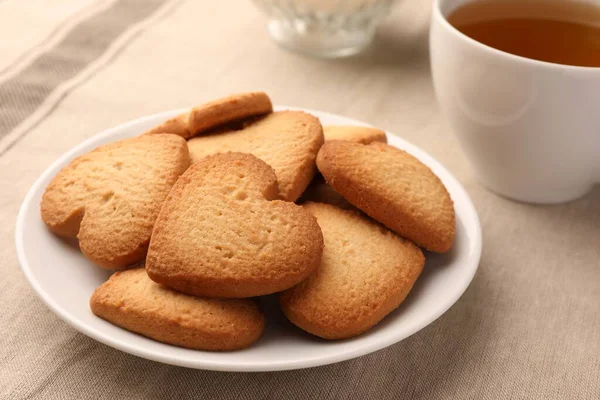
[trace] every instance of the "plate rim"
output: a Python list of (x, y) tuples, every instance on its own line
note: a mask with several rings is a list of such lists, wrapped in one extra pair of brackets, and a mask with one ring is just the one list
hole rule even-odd
[[(238, 372), (256, 372), (293, 370), (327, 365), (355, 358), (378, 351), (400, 342), (433, 323), (457, 302), (471, 283), (479, 267), (482, 249), (482, 236), (480, 220), (470, 196), (458, 179), (438, 161), (421, 148), (398, 136), (385, 131), (390, 142), (395, 148), (399, 146), (426, 163), (430, 168), (435, 169), (436, 174), (442, 173), (445, 181), (451, 181), (461, 195), (461, 206), (468, 215), (470, 224), (474, 224), (474, 237), (470, 238), (472, 250), (465, 266), (465, 274), (457, 285), (453, 296), (449, 296), (430, 313), (431, 316), (424, 325), (416, 324), (409, 329), (406, 335), (391, 335), (381, 340), (367, 343), (359, 347), (335, 354), (294, 361), (262, 363), (256, 363), (207, 361), (202, 359), (186, 360), (133, 346), (126, 342), (108, 336), (95, 328), (90, 328), (85, 322), (81, 321), (54, 301), (52, 297), (44, 290), (34, 274), (25, 254), (24, 243), (24, 221), (33, 199), (43, 182), (63, 164), (74, 158), (85, 148), (114, 134), (155, 119), (166, 119), (190, 109), (180, 108), (140, 117), (101, 131), (73, 147), (61, 155), (42, 172), (29, 189), (19, 209), (15, 230), (15, 242), (19, 264), (33, 290), (46, 306), (58, 317), (76, 330), (97, 341), (118, 350), (146, 359), (172, 365), (206, 370)], [(276, 110), (295, 110), (304, 111), (313, 115), (344, 119), (350, 123), (363, 126), (374, 126), (342, 115), (300, 107), (277, 106)]]

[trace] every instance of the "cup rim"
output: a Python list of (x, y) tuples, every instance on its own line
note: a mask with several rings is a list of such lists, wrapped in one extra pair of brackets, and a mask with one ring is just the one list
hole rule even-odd
[(433, 18), (439, 19), (442, 25), (454, 35), (459, 38), (490, 54), (503, 56), (511, 60), (517, 61), (534, 66), (550, 69), (559, 70), (570, 70), (590, 72), (600, 72), (600, 67), (581, 66), (555, 63), (533, 59), (517, 55), (494, 48), (469, 37), (450, 24), (447, 19), (443, 14), (441, 10), (441, 2), (450, 0), (433, 0)]

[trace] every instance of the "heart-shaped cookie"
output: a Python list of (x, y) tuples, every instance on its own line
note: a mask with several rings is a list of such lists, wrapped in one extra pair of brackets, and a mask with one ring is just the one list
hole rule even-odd
[(255, 301), (251, 299), (212, 299), (185, 295), (158, 284), (149, 279), (143, 268), (134, 268), (124, 271), (119, 271), (112, 275), (109, 280), (96, 289), (90, 300), (90, 308), (94, 314), (118, 326), (162, 342), (193, 349), (221, 351), (245, 348), (260, 338), (264, 328), (264, 317)]
[(285, 314), (291, 322), (308, 332), (327, 339), (341, 339), (355, 336), (371, 328), (400, 305), (412, 288), (423, 268), (425, 259), (420, 249), (412, 243), (399, 237), (362, 214), (340, 209), (332, 205), (319, 203), (308, 203), (303, 206), (316, 217), (324, 235), (325, 247), (321, 264), (309, 278), (280, 295), (280, 304)]
[(190, 161), (185, 140), (175, 135), (146, 135), (102, 146), (73, 160), (54, 177), (47, 187), (41, 202), (42, 219), (51, 230), (59, 235), (78, 238), (80, 247), (85, 256), (101, 267), (112, 269), (124, 268), (145, 258), (154, 223), (163, 202), (176, 180), (188, 168)]
[(223, 153), (206, 157), (189, 168), (174, 185), (161, 210), (152, 235), (146, 263), (147, 272), (152, 280), (188, 294), (212, 297), (250, 297), (277, 292), (293, 286), (307, 277), (319, 264), (323, 248), (323, 238), (319, 227), (312, 215), (295, 204), (275, 199), (279, 191), (274, 170), (264, 162), (249, 154), (239, 153)]
[(308, 203), (303, 206), (316, 217), (325, 239), (325, 247), (321, 264), (314, 273), (298, 285), (282, 293), (280, 297), (280, 304), (285, 314), (291, 322), (308, 332), (327, 339), (343, 339), (358, 335), (376, 324), (399, 306), (409, 293), (422, 270), (425, 259), (420, 249), (410, 242), (389, 231), (366, 216), (352, 211), (342, 210), (332, 205), (319, 203)]
[(280, 197), (288, 201), (295, 201), (307, 187), (316, 172), (315, 159), (318, 151), (324, 141), (322, 128), (318, 118), (306, 113), (297, 111), (282, 111), (272, 113), (256, 121), (251, 122), (241, 129), (213, 133), (195, 137), (188, 142), (192, 162), (196, 162), (208, 155), (230, 151), (250, 153), (269, 164), (275, 171), (279, 185)]
[(353, 205), (394, 231), (425, 249), (436, 252), (446, 252), (451, 248), (455, 235), (455, 216), (453, 202), (441, 180), (424, 164), (408, 153), (383, 143), (372, 143), (368, 145), (346, 141), (329, 141), (324, 144), (318, 154), (317, 163), (319, 170), (330, 185)]
[(249, 117), (265, 114), (272, 112), (272, 104), (270, 99), (265, 92), (251, 92), (236, 94), (193, 107), (190, 111), (180, 114), (166, 121), (146, 132), (146, 134), (167, 133), (177, 134), (187, 139), (221, 125)]

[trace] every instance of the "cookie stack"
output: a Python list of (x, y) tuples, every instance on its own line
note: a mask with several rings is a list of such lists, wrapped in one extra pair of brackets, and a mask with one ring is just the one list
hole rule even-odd
[(279, 292), (280, 307), (291, 322), (307, 332), (326, 339), (345, 339), (369, 330), (402, 303), (422, 271), (425, 259), (420, 248), (435, 252), (446, 252), (451, 248), (455, 234), (454, 207), (447, 190), (431, 170), (409, 154), (386, 144), (385, 132), (372, 128), (345, 126), (322, 127), (317, 117), (298, 111), (273, 112), (271, 101), (264, 92), (239, 94), (195, 107), (139, 136), (103, 146), (73, 160), (48, 184), (41, 203), (41, 217), (51, 231), (62, 236), (78, 238), (82, 253), (99, 267), (118, 270), (94, 292), (90, 301), (92, 313), (116, 325), (165, 343), (200, 350), (233, 350), (247, 347), (260, 338), (266, 324), (256, 297)]

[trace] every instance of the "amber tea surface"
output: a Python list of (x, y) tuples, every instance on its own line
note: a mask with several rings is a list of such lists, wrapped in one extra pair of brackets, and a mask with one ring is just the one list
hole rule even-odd
[(448, 21), (461, 32), (479, 42), (505, 52), (532, 59), (561, 64), (590, 67), (600, 67), (600, 3), (595, 4), (564, 0), (479, 0), (459, 7), (449, 15)]

